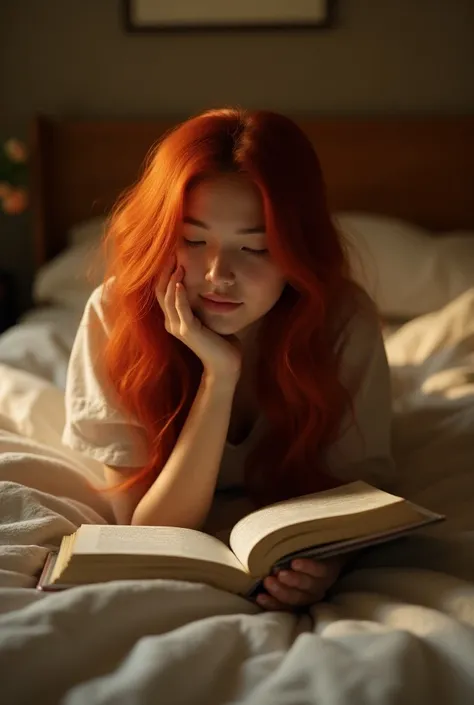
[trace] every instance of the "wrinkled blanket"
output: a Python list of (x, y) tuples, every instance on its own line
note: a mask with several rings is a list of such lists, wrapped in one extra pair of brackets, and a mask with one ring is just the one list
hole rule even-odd
[(474, 532), (446, 537), (421, 536), (367, 555), (338, 585), (328, 600), (312, 609), (311, 616), (263, 612), (241, 598), (203, 585), (169, 581), (118, 582), (77, 588), (51, 595), (31, 590), (49, 547), (58, 545), (63, 534), (70, 533), (82, 522), (102, 520), (88, 508), (9, 481), (1, 484), (0, 574), (0, 667), (4, 703), (62, 703), (69, 705), (108, 703), (224, 704), (289, 705), (312, 703), (350, 705), (422, 705), (469, 705), (474, 694)]
[(474, 294), (470, 293), (442, 311), (407, 324), (386, 342), (394, 380), (394, 449), (400, 472), (400, 487), (409, 497), (449, 516), (447, 521), (409, 539), (365, 553), (325, 599), (307, 614), (267, 613), (241, 598), (203, 585), (174, 581), (117, 582), (71, 589), (63, 593), (45, 594), (33, 589), (49, 548), (58, 546), (63, 535), (71, 533), (83, 522), (107, 522), (107, 510), (92, 492), (88, 477), (94, 468), (61, 449), (51, 419), (60, 417), (60, 409), (39, 384), (28, 415), (18, 413), (21, 392), (10, 387), (4, 397), (16, 400), (8, 415), (0, 403), (0, 665), (2, 701), (14, 705), (30, 703), (73, 705), (123, 704), (264, 705), (465, 705), (474, 702)]

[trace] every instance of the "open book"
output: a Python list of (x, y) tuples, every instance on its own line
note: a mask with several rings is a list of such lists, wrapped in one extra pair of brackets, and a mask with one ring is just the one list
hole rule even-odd
[(49, 555), (38, 585), (43, 590), (63, 589), (77, 585), (126, 579), (175, 579), (206, 583), (250, 598), (257, 593), (262, 579), (274, 569), (288, 564), (297, 555), (322, 559), (397, 538), (412, 530), (445, 518), (360, 481), (330, 490), (277, 503), (250, 513), (234, 526), (230, 535), (230, 548), (216, 538), (195, 530), (174, 527), (156, 526), (83, 525), (73, 534), (63, 538), (59, 551)]

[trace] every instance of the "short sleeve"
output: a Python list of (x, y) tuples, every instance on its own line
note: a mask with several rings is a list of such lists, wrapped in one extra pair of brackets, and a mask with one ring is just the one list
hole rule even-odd
[(106, 344), (109, 332), (102, 285), (93, 292), (86, 305), (74, 342), (68, 366), (65, 395), (65, 424), (62, 437), (62, 443), (105, 464), (123, 467), (142, 467), (148, 460), (148, 450), (145, 429), (135, 420), (125, 413), (115, 391), (104, 373), (101, 362), (101, 354)]
[(395, 467), (391, 450), (392, 404), (390, 373), (379, 320), (374, 306), (368, 296), (361, 293), (363, 297), (361, 309), (350, 319), (342, 332), (336, 347), (340, 348), (340, 380), (352, 396), (352, 411), (348, 411), (341, 424), (339, 439), (326, 450), (325, 461), (331, 475), (344, 482), (362, 480), (384, 489), (390, 489), (395, 479)]

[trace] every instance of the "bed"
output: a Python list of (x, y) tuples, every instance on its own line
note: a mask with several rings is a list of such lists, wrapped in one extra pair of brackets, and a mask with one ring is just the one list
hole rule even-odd
[(401, 493), (447, 516), (446, 522), (407, 540), (366, 554), (310, 614), (264, 613), (241, 598), (202, 585), (173, 581), (115, 582), (46, 595), (33, 589), (47, 552), (82, 523), (111, 521), (110, 507), (91, 487), (101, 480), (101, 466), (64, 447), (59, 440), (64, 420), (63, 393), (68, 356), (84, 304), (94, 284), (83, 276), (104, 227), (103, 218), (121, 190), (134, 180), (153, 141), (173, 125), (173, 121), (85, 121), (36, 118), (34, 125), (35, 308), (0, 337), (0, 663), (4, 701), (15, 703), (167, 703), (271, 705), (353, 705), (468, 704), (474, 698), (474, 117), (307, 119), (299, 121), (320, 153), (335, 219), (358, 254), (353, 269), (378, 303), (385, 325), (384, 333), (393, 382), (393, 443)]

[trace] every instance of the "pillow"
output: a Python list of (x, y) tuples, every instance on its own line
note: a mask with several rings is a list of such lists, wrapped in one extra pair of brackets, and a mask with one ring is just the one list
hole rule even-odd
[(69, 246), (81, 245), (86, 242), (91, 242), (98, 243), (102, 237), (108, 219), (102, 216), (98, 216), (78, 223), (70, 228), (67, 234), (67, 241)]
[(100, 284), (104, 275), (104, 263), (100, 256), (98, 248), (99, 241), (92, 238), (71, 246), (40, 268), (35, 276), (33, 284), (33, 301), (37, 304), (54, 304), (77, 310), (82, 310), (94, 288)]
[(469, 289), (474, 286), (474, 232), (459, 231), (436, 234), (413, 224), (399, 219), (374, 214), (353, 212), (336, 213), (336, 223), (344, 234), (349, 248), (349, 255), (355, 278), (373, 298), (382, 314), (388, 318), (408, 319), (440, 309)]
[(99, 285), (103, 278), (104, 262), (97, 256), (107, 220), (105, 217), (96, 217), (80, 222), (71, 228), (67, 234), (68, 247), (55, 258), (41, 267), (35, 277), (33, 284), (33, 299), (36, 304), (57, 304), (82, 310), (94, 288)]

